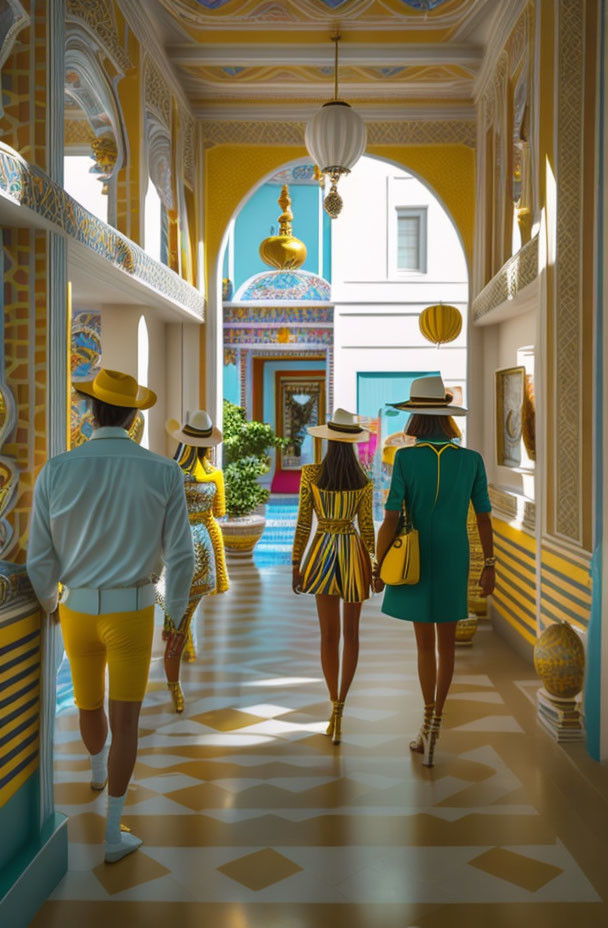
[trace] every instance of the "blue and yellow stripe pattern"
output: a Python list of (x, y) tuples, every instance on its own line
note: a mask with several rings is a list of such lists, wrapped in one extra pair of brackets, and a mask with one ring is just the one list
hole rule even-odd
[(0, 807), (4, 806), (37, 767), (39, 760), (39, 744), (41, 616), (38, 611), (0, 626)]
[(587, 628), (590, 615), (592, 590), (589, 563), (543, 545), (541, 553), (541, 622), (543, 627), (563, 619), (583, 631)]
[(519, 634), (530, 644), (534, 645), (537, 635), (536, 602), (537, 590), (536, 567), (536, 539), (499, 518), (493, 517), (494, 545), (498, 562), (496, 573), (496, 587), (493, 597), (493, 606), (497, 613)]

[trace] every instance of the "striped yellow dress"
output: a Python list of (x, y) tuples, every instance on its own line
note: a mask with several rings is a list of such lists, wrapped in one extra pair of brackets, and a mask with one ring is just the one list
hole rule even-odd
[[(307, 555), (301, 568), (303, 593), (339, 595), (346, 602), (360, 602), (370, 597), (371, 563), (375, 550), (375, 536), (372, 509), (373, 484), (370, 480), (362, 489), (347, 491), (329, 491), (318, 488), (317, 482), (321, 472), (321, 465), (308, 465), (303, 468), (300, 492), (298, 518), (294, 542), (292, 563), (300, 565), (310, 535), (313, 509), (318, 519), (318, 525)], [(359, 532), (353, 523), (357, 517)]]

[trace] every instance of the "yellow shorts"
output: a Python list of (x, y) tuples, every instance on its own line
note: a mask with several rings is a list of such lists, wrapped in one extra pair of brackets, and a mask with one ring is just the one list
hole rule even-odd
[(71, 667), (76, 705), (83, 710), (93, 710), (103, 706), (104, 699), (106, 663), (109, 670), (109, 699), (131, 702), (142, 702), (146, 690), (151, 656), (154, 624), (154, 605), (137, 611), (98, 615), (92, 615), (74, 611), (60, 604), (60, 619), (65, 648)]

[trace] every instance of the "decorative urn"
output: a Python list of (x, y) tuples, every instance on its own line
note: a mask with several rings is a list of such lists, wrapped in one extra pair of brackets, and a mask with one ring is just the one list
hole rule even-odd
[(539, 637), (534, 648), (534, 665), (547, 693), (554, 697), (569, 700), (574, 699), (581, 690), (584, 682), (585, 660), (583, 644), (569, 623), (562, 621), (548, 626)]
[(266, 523), (266, 517), (258, 513), (253, 513), (249, 515), (236, 517), (232, 516), (220, 522), (222, 534), (227, 555), (231, 558), (247, 558), (252, 556), (255, 546), (263, 534)]

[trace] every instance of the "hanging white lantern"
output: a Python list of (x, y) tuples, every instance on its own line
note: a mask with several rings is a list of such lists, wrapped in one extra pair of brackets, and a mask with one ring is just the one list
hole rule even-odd
[(365, 151), (367, 135), (366, 125), (359, 115), (345, 102), (338, 99), (338, 45), (339, 35), (335, 35), (331, 37), (335, 44), (335, 73), (334, 100), (327, 102), (308, 122), (305, 132), (305, 144), (309, 153), (322, 172), (331, 178), (331, 190), (323, 202), (326, 210), (333, 219), (339, 214), (342, 206), (342, 200), (337, 190), (337, 184), (341, 175), (348, 174)]

